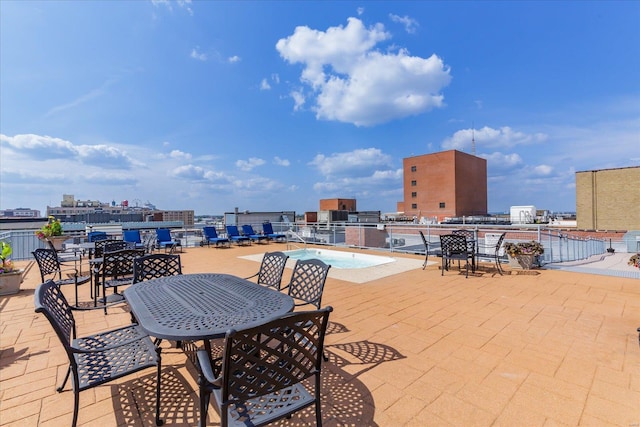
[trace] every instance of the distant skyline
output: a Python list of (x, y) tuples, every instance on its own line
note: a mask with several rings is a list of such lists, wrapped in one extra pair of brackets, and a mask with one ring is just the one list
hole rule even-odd
[(22, 207), (46, 211), (46, 206), (59, 206), (63, 194), (73, 194), (77, 199), (155, 204), (161, 210), (193, 209), (197, 215), (242, 211), (317, 211), (320, 198), (357, 198), (357, 209), (396, 212), (396, 204), (403, 199), (402, 158), (452, 149), (473, 153), (487, 159), (489, 212), (507, 212), (512, 205), (530, 205), (554, 211), (575, 211), (575, 171), (640, 166), (640, 1), (534, 1), (522, 2), (480, 1), (378, 1), (374, 2), (326, 1), (212, 1), (167, 0), (98, 2), (25, 1), (1, 0), (0, 5), (0, 210)]

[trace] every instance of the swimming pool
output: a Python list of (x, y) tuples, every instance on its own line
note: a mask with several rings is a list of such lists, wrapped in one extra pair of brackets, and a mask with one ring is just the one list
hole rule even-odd
[(283, 252), (288, 255), (292, 259), (296, 260), (319, 259), (337, 269), (360, 269), (395, 262), (394, 258), (349, 252), (336, 251), (320, 249), (301, 249), (299, 250), (287, 251)]

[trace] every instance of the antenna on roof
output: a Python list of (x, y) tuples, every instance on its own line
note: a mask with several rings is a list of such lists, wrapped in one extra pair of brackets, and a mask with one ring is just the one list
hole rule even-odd
[(476, 155), (475, 139), (474, 136), (474, 122), (472, 122), (472, 145), (471, 147), (472, 151), (472, 155)]

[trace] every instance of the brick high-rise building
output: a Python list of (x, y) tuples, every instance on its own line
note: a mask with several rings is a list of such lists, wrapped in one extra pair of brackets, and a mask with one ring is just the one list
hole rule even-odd
[(406, 216), (415, 216), (419, 219), (423, 217), (442, 221), (445, 217), (482, 216), (486, 215), (488, 210), (486, 159), (455, 150), (450, 150), (441, 152), (411, 157), (403, 159), (404, 202), (398, 203), (398, 210), (403, 211)]
[(582, 171), (576, 172), (576, 209), (577, 225), (578, 229), (595, 230), (640, 230), (640, 166), (623, 168)]

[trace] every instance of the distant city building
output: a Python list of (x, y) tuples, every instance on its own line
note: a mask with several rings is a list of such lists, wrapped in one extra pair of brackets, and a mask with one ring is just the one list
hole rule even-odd
[(356, 199), (349, 199), (336, 198), (332, 199), (320, 199), (319, 210), (322, 211), (341, 211), (356, 212)]
[(53, 216), (67, 222), (83, 222), (98, 223), (114, 221), (119, 222), (154, 221), (182, 221), (185, 227), (190, 227), (194, 225), (195, 214), (193, 210), (157, 210), (153, 204), (147, 203), (142, 206), (129, 207), (129, 202), (125, 200), (119, 203), (113, 201), (109, 203), (104, 203), (97, 200), (76, 200), (74, 195), (64, 194), (60, 207), (53, 207), (47, 206), (47, 216)]
[(640, 167), (629, 167), (623, 168), (582, 171), (576, 172), (576, 210), (577, 228), (585, 230), (640, 230)]
[(0, 210), (0, 217), (11, 218), (38, 218), (41, 216), (40, 211), (28, 208), (17, 208), (15, 209), (10, 209)]
[(487, 182), (487, 168), (485, 159), (455, 150), (450, 150), (430, 154), (404, 158), (403, 163), (404, 200), (398, 203), (398, 211), (403, 212), (405, 217), (441, 221), (446, 218), (450, 218), (466, 216), (486, 216), (488, 211)]

